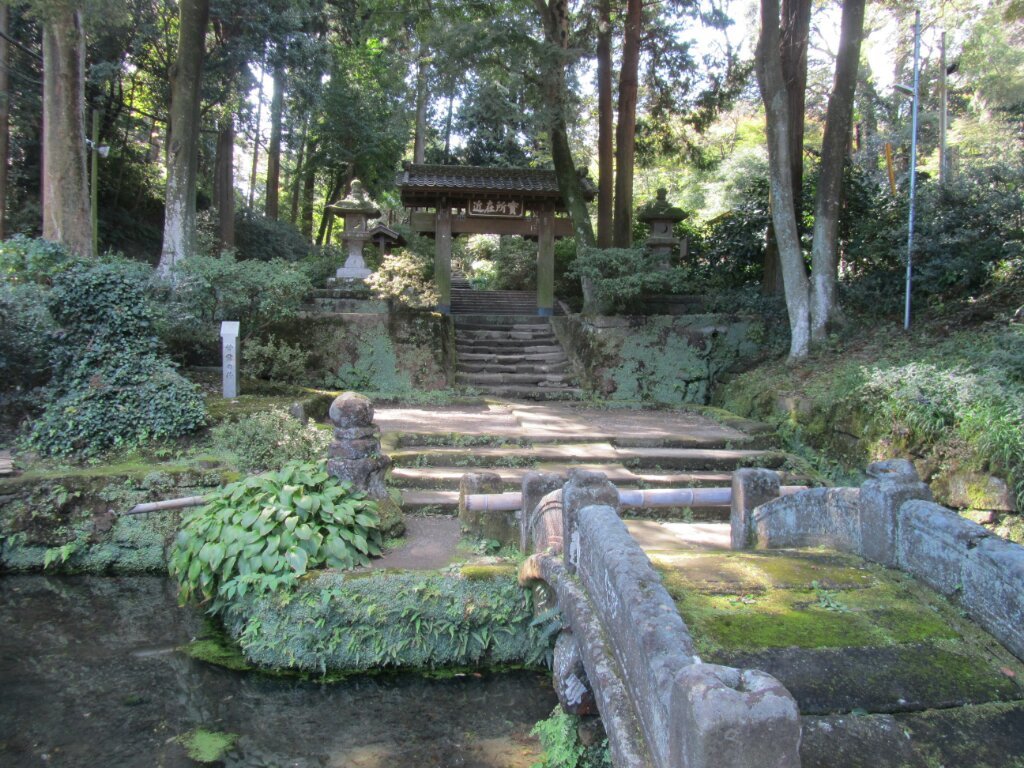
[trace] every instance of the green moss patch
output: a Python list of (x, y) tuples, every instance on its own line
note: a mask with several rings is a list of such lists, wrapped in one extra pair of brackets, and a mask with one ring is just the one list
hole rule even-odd
[(202, 728), (198, 728), (178, 737), (177, 741), (186, 749), (190, 758), (198, 763), (212, 763), (220, 761), (234, 745), (238, 738), (238, 734), (210, 731)]
[(827, 713), (862, 708), (890, 712), (1019, 698), (1024, 691), (1016, 681), (1024, 678), (1024, 666), (940, 596), (906, 575), (853, 557), (814, 550), (779, 550), (768, 552), (699, 553), (655, 556), (654, 563), (694, 638), (698, 652), (705, 661), (766, 670), (780, 679), (792, 692), (805, 713)]
[(657, 558), (655, 563), (671, 596), (675, 599), (702, 652), (773, 647), (799, 647), (803, 648), (881, 646), (959, 637), (959, 631), (951, 624), (953, 609), (935, 594), (922, 589), (907, 577), (853, 557), (812, 551), (776, 551), (768, 553), (703, 553), (695, 555)]

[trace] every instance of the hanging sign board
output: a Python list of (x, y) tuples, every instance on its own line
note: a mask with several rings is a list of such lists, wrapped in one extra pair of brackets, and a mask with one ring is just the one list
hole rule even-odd
[(522, 218), (524, 214), (524, 206), (521, 198), (490, 199), (476, 198), (471, 198), (467, 205), (468, 216), (482, 217), (511, 218)]

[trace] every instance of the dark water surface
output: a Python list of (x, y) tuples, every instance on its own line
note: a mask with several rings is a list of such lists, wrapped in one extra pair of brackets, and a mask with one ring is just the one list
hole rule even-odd
[(215, 668), (172, 650), (200, 632), (201, 618), (196, 611), (177, 608), (172, 583), (159, 577), (0, 577), (0, 766), (97, 766), (195, 766), (175, 738), (198, 727), (239, 734), (238, 743), (224, 759), (224, 766), (387, 768), (520, 768), (537, 760), (539, 747), (527, 734), (534, 723), (548, 715), (556, 701), (547, 675), (522, 673), (430, 681), (413, 675), (356, 679), (331, 684), (267, 678)]

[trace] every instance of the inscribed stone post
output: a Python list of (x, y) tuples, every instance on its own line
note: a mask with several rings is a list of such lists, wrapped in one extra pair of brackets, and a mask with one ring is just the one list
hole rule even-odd
[(238, 351), (239, 321), (224, 321), (221, 325), (222, 349), (222, 365), (223, 397), (229, 399), (238, 397), (238, 366), (239, 358)]

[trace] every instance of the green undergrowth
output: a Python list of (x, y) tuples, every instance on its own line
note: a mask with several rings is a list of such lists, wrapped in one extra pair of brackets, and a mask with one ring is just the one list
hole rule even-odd
[[(1024, 326), (997, 320), (966, 328), (952, 322), (921, 323), (909, 335), (894, 327), (858, 327), (802, 364), (790, 366), (781, 360), (766, 363), (735, 378), (716, 395), (716, 403), (735, 413), (773, 423), (790, 451), (804, 456), (810, 468), (836, 481), (850, 481), (872, 460), (900, 456), (914, 459), (924, 479), (935, 484), (940, 501), (952, 476), (971, 472), (1003, 478), (1018, 498), (1024, 496), (1024, 357)], [(966, 506), (990, 504), (983, 493), (969, 491)]]
[(559, 706), (554, 709), (549, 717), (538, 722), (530, 732), (540, 740), (544, 752), (541, 760), (531, 768), (611, 768), (612, 764), (607, 739), (588, 745), (583, 744), (579, 736), (581, 720), (578, 716), (567, 714)]
[(557, 616), (542, 616), (540, 621), (534, 619), (530, 594), (519, 587), (513, 567), (462, 566), (442, 571), (366, 571), (347, 574), (328, 572), (304, 578), (294, 592), (239, 599), (225, 612), (224, 623), (249, 663), (259, 667), (324, 675), (386, 669), (414, 669), (421, 670), (519, 665), (536, 666), (548, 662), (555, 632), (561, 625)]
[(180, 736), (176, 739), (186, 750), (190, 759), (196, 762), (205, 764), (218, 763), (231, 750), (238, 738), (237, 734), (213, 731), (202, 728), (198, 728)]

